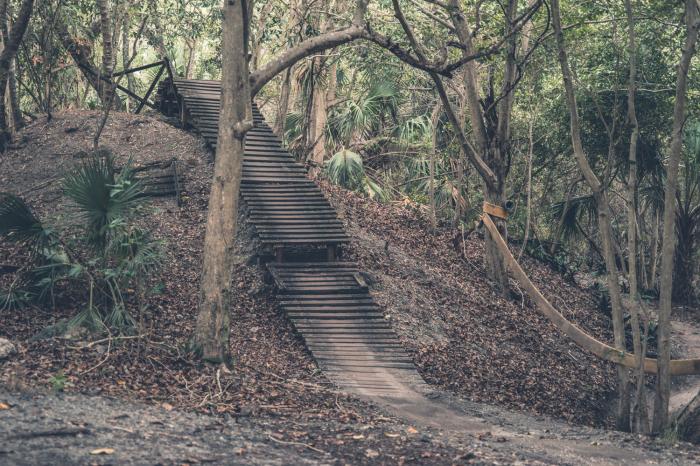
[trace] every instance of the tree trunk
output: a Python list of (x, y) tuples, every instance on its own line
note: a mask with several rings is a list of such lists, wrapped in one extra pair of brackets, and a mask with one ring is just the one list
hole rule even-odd
[(222, 89), (218, 136), (214, 172), (209, 200), (204, 249), (200, 302), (192, 348), (207, 362), (227, 362), (229, 358), (229, 312), (232, 275), (232, 248), (237, 225), (239, 191), (241, 179), (245, 133), (253, 126), (247, 57), (248, 27), (245, 0), (234, 0), (224, 3), (222, 58)]
[(658, 264), (659, 235), (660, 231), (660, 214), (657, 210), (654, 215), (652, 242), (651, 246), (649, 279), (651, 288), (658, 290), (657, 270)]
[(678, 67), (673, 117), (672, 136), (666, 177), (663, 222), (663, 237), (661, 265), (658, 335), (658, 369), (652, 431), (659, 432), (669, 427), (670, 371), (670, 319), (672, 307), (673, 273), (676, 239), (675, 229), (676, 195), (678, 184), (678, 171), (682, 147), (683, 131), (686, 116), (687, 84), (688, 72), (697, 42), (700, 23), (697, 0), (685, 0), (685, 18), (687, 34)]
[[(552, 18), (554, 26), (560, 64), (570, 119), (570, 130), (574, 156), (585, 180), (593, 192), (598, 210), (598, 220), (603, 246), (603, 256), (607, 271), (607, 283), (611, 299), (613, 328), (615, 348), (622, 352), (626, 351), (625, 346), (625, 335), (622, 302), (619, 287), (612, 232), (610, 210), (609, 204), (604, 186), (600, 181), (591, 168), (583, 148), (580, 132), (580, 126), (571, 70), (569, 66), (562, 29), (559, 4), (559, 0), (552, 0)], [(630, 430), (630, 409), (629, 379), (627, 369), (618, 364), (618, 382), (619, 400), (616, 427), (621, 430)]]
[(274, 132), (278, 137), (283, 138), (285, 129), (285, 122), (289, 109), (291, 82), (291, 67), (286, 70), (280, 87), (278, 107), (275, 122)]
[(430, 218), (432, 231), (435, 232), (437, 225), (436, 198), (435, 193), (436, 160), (438, 148), (438, 126), (441, 107), (439, 101), (435, 105), (431, 116), (432, 130), (432, 149), (430, 154), (429, 169), (429, 190), (430, 212)]
[(185, 69), (185, 79), (191, 79), (191, 74), (194, 67), (195, 58), (196, 52), (196, 48), (197, 44), (196, 39), (192, 39), (191, 41), (187, 41), (188, 55), (187, 63)]
[[(8, 86), (7, 90), (8, 96), (8, 101), (10, 108), (9, 114), (11, 121), (11, 132), (17, 132), (24, 126), (24, 122), (19, 104), (17, 87), (16, 66), (16, 55), (10, 62), (8, 73)], [(1, 0), (6, 3), (4, 18), (0, 16), (0, 26), (2, 33), (2, 39), (3, 47), (9, 40), (10, 20), (12, 15), (11, 8), (12, 6), (10, 0)]]
[[(103, 51), (101, 75), (105, 78), (111, 81), (113, 76), (114, 64), (112, 29), (111, 18), (108, 0), (98, 0), (97, 3), (99, 12)], [(112, 99), (111, 96), (114, 91), (113, 86), (107, 84), (102, 86), (102, 102), (108, 105)]]
[(103, 93), (102, 89), (104, 82), (99, 79), (100, 72), (93, 64), (90, 59), (90, 48), (73, 38), (68, 29), (64, 18), (58, 18), (56, 26), (58, 35), (64, 48), (68, 51), (86, 81), (95, 91), (101, 100)]
[(529, 238), (531, 219), (532, 170), (533, 146), (534, 146), (533, 131), (533, 127), (534, 123), (532, 117), (529, 122), (528, 131), (528, 149), (527, 172), (526, 203), (526, 216), (525, 227), (522, 246), (518, 256), (518, 261), (520, 260), (526, 249)]
[[(129, 35), (130, 29), (130, 15), (126, 12), (122, 28), (122, 63), (125, 69), (130, 60), (130, 39)], [(127, 88), (133, 93), (135, 89), (135, 83), (133, 73), (129, 73), (126, 77), (127, 79)], [(131, 99), (127, 96), (126, 103), (126, 111), (129, 111)]]
[[(23, 0), (18, 16), (0, 55), (0, 152), (4, 152), (10, 139), (10, 134), (7, 123), (5, 97), (10, 69), (12, 62), (15, 57), (21, 41), (29, 23), (33, 8), (33, 0)], [(0, 18), (5, 18), (7, 13), (7, 5), (10, 0), (3, 0), (0, 4)]]
[[(645, 376), (643, 366), (644, 355), (642, 349), (639, 313), (641, 304), (638, 289), (638, 268), (637, 225), (638, 221), (637, 208), (637, 146), (639, 131), (636, 113), (636, 41), (634, 16), (630, 0), (625, 0), (625, 6), (628, 24), (629, 79), (628, 86), (628, 117), (631, 130), (630, 143), (628, 159), (629, 163), (627, 207), (628, 219), (628, 270), (629, 292), (631, 305), (629, 310), (631, 319), (634, 352), (637, 358), (638, 369), (635, 375), (635, 383), (638, 388), (645, 383)], [(633, 404), (631, 430), (644, 433), (648, 432), (647, 420), (645, 390), (636, 389), (637, 396)]]

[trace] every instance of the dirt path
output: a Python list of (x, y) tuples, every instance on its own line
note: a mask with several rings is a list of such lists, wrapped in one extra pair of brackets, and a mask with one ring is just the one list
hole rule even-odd
[[(0, 388), (0, 401), (9, 409), (0, 409), (0, 465), (62, 464), (124, 464), (128, 465), (173, 464), (404, 464), (613, 464), (700, 464), (700, 450), (685, 444), (671, 446), (617, 433), (570, 425), (544, 418), (509, 412), (503, 409), (456, 399), (439, 392), (420, 393), (408, 391), (400, 398), (375, 398), (371, 400), (390, 415), (398, 414), (408, 422), (392, 421), (380, 431), (353, 422), (339, 423), (323, 419), (302, 425), (269, 417), (234, 418), (186, 413), (174, 409), (77, 394), (48, 394), (12, 393)], [(284, 436), (292, 429), (304, 429), (314, 434), (315, 444), (290, 441)], [(329, 448), (328, 437), (332, 440), (335, 447)]]
[[(673, 339), (679, 343), (683, 350), (683, 357), (691, 358), (700, 356), (700, 326), (692, 322), (687, 321), (672, 321)], [(671, 413), (674, 413), (686, 406), (700, 391), (700, 376), (689, 376), (675, 380), (672, 386), (672, 393), (669, 405)]]
[(407, 387), (402, 398), (373, 396), (372, 400), (393, 414), (418, 425), (434, 428), (451, 438), (476, 437), (491, 443), (507, 445), (506, 449), (517, 452), (522, 460), (555, 464), (589, 464), (612, 465), (627, 464), (631, 465), (648, 464), (696, 464), (700, 459), (700, 450), (687, 445), (687, 450), (674, 452), (658, 444), (645, 446), (637, 436), (567, 424), (544, 417), (535, 417), (450, 397), (439, 391), (420, 393)]

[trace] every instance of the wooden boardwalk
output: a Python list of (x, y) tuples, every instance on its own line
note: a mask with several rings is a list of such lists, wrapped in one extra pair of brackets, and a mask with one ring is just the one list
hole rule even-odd
[[(255, 105), (253, 112), (255, 127), (246, 135), (241, 194), (247, 216), (265, 250), (269, 250), (276, 259), (267, 266), (277, 288), (279, 305), (289, 318), (324, 373), (341, 388), (365, 395), (399, 397), (406, 393), (407, 388), (420, 389), (425, 385), (391, 327), (370, 294), (368, 288), (355, 264), (337, 261), (337, 247), (350, 241), (335, 211), (316, 184), (307, 177), (305, 168), (289, 154), (267, 124)], [(171, 114), (177, 112), (184, 126), (198, 132), (212, 148), (216, 147), (218, 128), (220, 82), (175, 79), (171, 87), (169, 82), (161, 86), (158, 99), (162, 108)], [(326, 262), (319, 262), (312, 250), (327, 249)], [(285, 262), (289, 250), (296, 252), (296, 262)], [(314, 261), (298, 262), (305, 249)]]

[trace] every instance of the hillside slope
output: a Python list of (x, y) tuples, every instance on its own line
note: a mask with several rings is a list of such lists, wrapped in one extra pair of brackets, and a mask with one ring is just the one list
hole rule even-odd
[[(455, 230), (443, 229), (431, 234), (428, 220), (415, 208), (404, 204), (384, 205), (326, 184), (325, 188), (346, 224), (353, 239), (348, 258), (358, 261), (367, 273), (374, 295), (401, 336), (404, 344), (414, 352), (416, 362), (425, 380), (475, 400), (561, 417), (568, 420), (593, 424), (604, 422), (607, 414), (605, 401), (612, 394), (614, 381), (611, 366), (582, 351), (564, 337), (537, 312), (512, 280), (516, 298), (506, 300), (494, 292), (494, 287), (485, 277), (482, 253), (482, 241), (476, 233), (458, 244), (462, 251), (455, 250)], [(607, 319), (597, 309), (591, 296), (537, 261), (525, 259), (524, 266), (534, 281), (548, 298), (570, 319), (592, 334), (607, 340), (611, 339)]]
[[(591, 424), (601, 423), (613, 381), (610, 368), (584, 353), (557, 333), (524, 299), (506, 300), (494, 293), (483, 272), (480, 239), (474, 234), (463, 244), (464, 257), (453, 246), (454, 231), (443, 230), (430, 235), (427, 221), (413, 207), (381, 204), (323, 184), (354, 240), (344, 257), (358, 261), (367, 273), (373, 293), (414, 358), (425, 380), (475, 400)], [(153, 297), (147, 317), (152, 338), (164, 344), (147, 350), (156, 352), (156, 360), (127, 357), (133, 350), (128, 343), (112, 349), (105, 370), (87, 370), (99, 364), (103, 354), (69, 350), (52, 340), (29, 341), (42, 327), (75, 313), (81, 296), (65, 289), (55, 313), (32, 309), (11, 315), (12, 334), (28, 341), (22, 348), (26, 360), (3, 368), (27, 377), (46, 380), (59, 368), (75, 379), (74, 384), (112, 393), (125, 392), (156, 399), (173, 398), (199, 406), (198, 397), (175, 385), (165, 389), (147, 370), (151, 364), (164, 363), (164, 348), (184, 348), (191, 333), (196, 308), (204, 222), (211, 165), (207, 162), (210, 157), (197, 138), (148, 117), (116, 114), (107, 126), (102, 142), (124, 164), (130, 157), (136, 165), (179, 158), (182, 172), (183, 205), (179, 208), (169, 198), (153, 199), (147, 215), (148, 227), (166, 243), (167, 257), (158, 281), (164, 292)], [(267, 393), (259, 403), (260, 390), (245, 380), (261, 367), (278, 377), (318, 382), (315, 366), (285, 318), (275, 308), (259, 268), (240, 264), (234, 288), (232, 351), (239, 365), (249, 365), (253, 373), (240, 377), (237, 394), (220, 411), (247, 409), (246, 404), (269, 406), (283, 405)], [(60, 176), (79, 162), (81, 152), (89, 149), (96, 113), (67, 113), (58, 115), (50, 122), (40, 120), (23, 133), (24, 146), (3, 158), (1, 180), (4, 189), (24, 193), (41, 217), (48, 217), (58, 224), (70, 221), (69, 207), (60, 200)], [(608, 339), (607, 324), (586, 293), (535, 261), (525, 261), (529, 272), (548, 297), (570, 318), (594, 334)], [(171, 374), (173, 379), (205, 389), (208, 380), (186, 364)], [(252, 247), (243, 226), (239, 244), (250, 255)], [(110, 376), (122, 380), (124, 384), (110, 384)], [(38, 351), (49, 357), (31, 358)]]

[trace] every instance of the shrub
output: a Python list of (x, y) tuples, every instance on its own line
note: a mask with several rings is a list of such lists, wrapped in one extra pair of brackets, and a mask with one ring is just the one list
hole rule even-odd
[(53, 303), (55, 287), (60, 286), (87, 290), (82, 310), (62, 326), (67, 327), (83, 326), (93, 331), (108, 328), (123, 332), (132, 332), (137, 325), (137, 320), (129, 309), (136, 305), (139, 321), (145, 308), (145, 298), (148, 293), (145, 283), (161, 262), (161, 246), (148, 233), (135, 225), (134, 218), (142, 208), (141, 189), (128, 165), (118, 173), (110, 154), (98, 153), (88, 158), (63, 181), (64, 193), (72, 202), (78, 224), (85, 232), (83, 237), (76, 238), (65, 230), (62, 234), (44, 225), (21, 198), (8, 193), (0, 193), (0, 238), (22, 244), (30, 249), (30, 263), (21, 269), (9, 288), (0, 292), (0, 309), (13, 309), (27, 304), (44, 302), (50, 297)]

